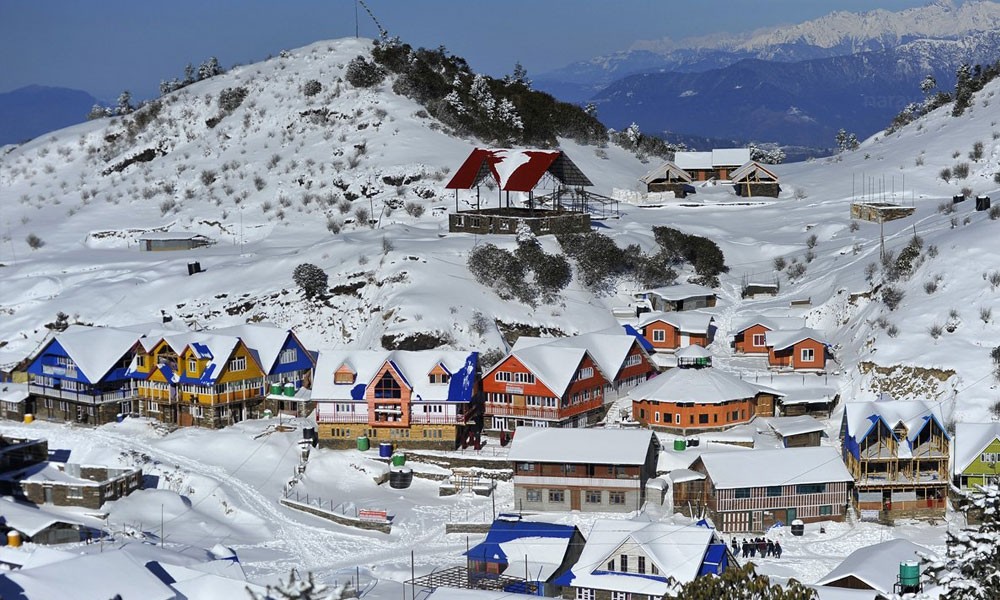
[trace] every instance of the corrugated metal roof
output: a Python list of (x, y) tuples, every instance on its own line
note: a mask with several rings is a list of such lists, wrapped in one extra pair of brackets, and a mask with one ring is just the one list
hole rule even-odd
[(476, 186), (489, 173), (503, 191), (528, 192), (535, 188), (546, 173), (550, 174), (563, 184), (571, 186), (589, 186), (594, 185), (573, 162), (561, 151), (522, 149), (487, 149), (475, 148), (445, 187), (449, 189), (469, 189)]

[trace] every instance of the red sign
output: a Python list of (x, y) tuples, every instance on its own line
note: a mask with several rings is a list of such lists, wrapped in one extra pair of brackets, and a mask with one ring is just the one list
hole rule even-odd
[(387, 510), (361, 509), (358, 512), (358, 516), (360, 520), (364, 521), (387, 522)]

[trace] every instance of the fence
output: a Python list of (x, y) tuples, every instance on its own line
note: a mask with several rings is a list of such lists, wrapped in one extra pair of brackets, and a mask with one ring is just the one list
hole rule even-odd
[(325, 500), (321, 497), (302, 494), (287, 488), (279, 502), (283, 505), (343, 525), (361, 529), (379, 531), (387, 534), (391, 532), (391, 523), (388, 519), (384, 522), (365, 520), (360, 519), (356, 506), (353, 515), (349, 514), (346, 503), (334, 505), (332, 500)]

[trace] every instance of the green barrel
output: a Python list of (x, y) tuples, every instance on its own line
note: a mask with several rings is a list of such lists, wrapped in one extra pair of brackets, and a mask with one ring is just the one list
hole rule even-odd
[(683, 439), (674, 439), (674, 451), (684, 451), (686, 448), (686, 441)]
[(270, 387), (270, 393), (275, 395), (279, 395), (282, 394), (282, 385), (279, 383), (272, 383)]
[(369, 438), (366, 436), (359, 436), (357, 439), (357, 447), (359, 451), (365, 451), (369, 450), (370, 446)]
[(406, 459), (405, 453), (396, 453), (391, 456), (392, 466), (404, 466)]
[(913, 588), (919, 586), (920, 575), (919, 562), (917, 561), (904, 561), (900, 563), (899, 570), (899, 575), (900, 585), (906, 588)]

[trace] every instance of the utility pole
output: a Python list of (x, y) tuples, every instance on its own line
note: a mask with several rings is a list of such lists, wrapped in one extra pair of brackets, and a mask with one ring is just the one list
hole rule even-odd
[(161, 502), (161, 522), (160, 545), (162, 549), (164, 542), (164, 506)]
[(359, 1), (355, 0), (355, 18), (356, 32), (355, 34), (356, 40), (359, 36), (359, 27), (358, 6), (358, 2)]

